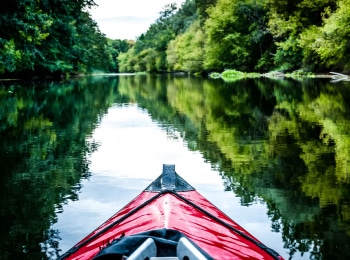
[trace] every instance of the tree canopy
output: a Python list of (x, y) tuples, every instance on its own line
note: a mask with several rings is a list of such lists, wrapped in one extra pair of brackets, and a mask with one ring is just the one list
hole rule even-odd
[(90, 73), (96, 70), (111, 72), (167, 72), (178, 71), (203, 73), (231, 69), (247, 72), (291, 71), (324, 72), (335, 70), (346, 73), (350, 71), (349, 52), (350, 21), (349, 0), (300, 0), (296, 1), (256, 0), (187, 0), (179, 7), (174, 3), (165, 5), (158, 18), (150, 26), (148, 30), (140, 35), (135, 42), (124, 40), (106, 38), (88, 12), (89, 8), (95, 5), (94, 0), (45, 0), (41, 1), (31, 0), (5, 0), (0, 3), (0, 76), (15, 75), (60, 75), (70, 73)]
[(100, 31), (95, 20), (94, 22), (86, 10), (95, 4), (93, 0), (45, 0), (41, 1), (31, 0), (3, 0), (0, 4), (0, 73), (3, 75), (25, 75), (29, 76), (36, 75), (58, 75), (68, 73), (89, 72), (96, 69), (105, 69), (107, 64), (108, 56), (106, 45), (106, 38)]
[[(172, 71), (199, 72), (221, 71), (227, 69), (233, 69), (246, 72), (290, 71), (301, 70), (307, 72), (322, 72), (334, 69), (344, 72), (349, 71), (349, 0), (323, 0), (313, 1), (309, 0), (289, 1), (263, 0), (210, 0), (205, 1), (193, 0), (187, 0), (176, 12), (174, 8), (167, 12), (168, 16), (164, 19), (160, 17), (136, 42), (137, 49), (129, 51), (129, 55), (124, 55), (120, 61), (128, 65), (121, 68), (126, 71), (150, 71), (147, 67), (157, 71), (163, 70)], [(149, 54), (152, 49), (156, 51), (158, 57), (166, 57), (166, 62), (162, 61), (162, 67), (146, 66), (144, 58), (137, 55), (146, 49)], [(179, 24), (179, 19), (186, 22)], [(148, 62), (154, 62), (152, 58)]]

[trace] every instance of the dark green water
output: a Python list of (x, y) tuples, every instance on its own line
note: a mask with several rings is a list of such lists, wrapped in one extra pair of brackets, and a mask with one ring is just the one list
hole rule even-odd
[(161, 171), (161, 163), (175, 163), (179, 173), (220, 208), (264, 242), (278, 251), (287, 259), (350, 259), (350, 82), (331, 83), (327, 80), (283, 80), (255, 79), (225, 83), (220, 80), (206, 80), (195, 78), (164, 76), (112, 76), (75, 79), (59, 83), (32, 83), (6, 82), (0, 83), (0, 229), (0, 259), (53, 259), (71, 246), (135, 196)]

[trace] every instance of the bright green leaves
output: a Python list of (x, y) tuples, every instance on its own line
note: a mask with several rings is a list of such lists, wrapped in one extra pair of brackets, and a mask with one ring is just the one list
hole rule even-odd
[(167, 51), (167, 60), (170, 71), (171, 70), (179, 71), (197, 72), (202, 70), (203, 66), (204, 54), (202, 50), (203, 48), (205, 38), (203, 30), (201, 29), (199, 21), (195, 21), (192, 25), (184, 34), (180, 35), (175, 39), (169, 43)]
[[(121, 54), (118, 58), (120, 71), (125, 72), (145, 72), (143, 71), (152, 72), (167, 71), (171, 67), (175, 67), (175, 61), (171, 61), (171, 57), (167, 58), (167, 51), (171, 52), (169, 43), (177, 36), (186, 31), (197, 17), (195, 8), (195, 4), (193, 0), (187, 0), (178, 11), (177, 8), (174, 4), (166, 5), (161, 13), (160, 17), (150, 26), (148, 30), (137, 39), (134, 48), (130, 49), (127, 54)], [(202, 48), (190, 49), (191, 52), (202, 53)], [(166, 64), (170, 60), (172, 64)], [(185, 51), (189, 51), (188, 47)]]
[(316, 53), (315, 53), (312, 46), (319, 43), (315, 41), (315, 37), (319, 32), (315, 32), (315, 26), (320, 26), (322, 23), (322, 17), (327, 13), (331, 13), (335, 8), (335, 0), (324, 0), (312, 1), (308, 0), (298, 1), (281, 1), (268, 0), (269, 14), (268, 26), (274, 38), (277, 49), (274, 62), (278, 70), (290, 70), (302, 68), (309, 70), (326, 66), (328, 65), (319, 63), (320, 56)]
[(258, 61), (270, 46), (264, 44), (267, 33), (265, 22), (266, 17), (263, 5), (264, 1), (259, 1), (219, 0), (215, 6), (211, 6), (207, 11), (209, 16), (205, 23), (205, 31), (207, 38), (205, 49), (206, 57), (204, 63), (205, 69), (210, 70), (214, 69), (219, 70), (230, 68), (246, 71), (252, 70), (257, 65)]
[[(174, 4), (166, 5), (158, 18), (145, 33), (140, 36), (133, 47), (129, 49), (127, 54), (119, 55), (112, 46), (107, 46), (102, 38), (100, 43), (95, 40), (100, 38), (98, 29), (96, 34), (91, 30), (79, 31), (80, 25), (88, 23), (90, 28), (95, 28), (93, 24), (87, 20), (81, 24), (77, 18), (62, 19), (60, 15), (53, 19), (54, 23), (49, 28), (49, 36), (43, 33), (42, 37), (53, 42), (51, 49), (60, 51), (51, 55), (57, 57), (66, 53), (68, 57), (74, 57), (74, 70), (90, 71), (97, 63), (99, 68), (106, 67), (102, 62), (91, 62), (91, 50), (103, 50), (99, 52), (94, 52), (95, 57), (105, 57), (109, 71), (134, 72), (146, 71), (151, 72), (169, 71), (204, 72), (231, 69), (247, 72), (290, 71), (327, 71), (331, 69), (345, 71), (350, 69), (350, 56), (348, 39), (350, 34), (350, 21), (349, 0), (300, 0), (296, 1), (288, 0), (281, 1), (273, 0), (187, 0), (178, 10)], [(72, 24), (59, 26), (56, 22), (70, 20)], [(71, 35), (62, 39), (56, 30), (64, 30), (64, 35)], [(65, 48), (59, 48), (62, 42)], [(82, 0), (82, 4), (87, 3)]]
[(11, 72), (15, 70), (17, 62), (21, 59), (21, 52), (18, 50), (16, 50), (16, 47), (13, 39), (9, 40), (9, 41), (2, 39), (0, 39), (0, 44), (2, 45), (2, 49), (0, 49), (0, 73), (2, 73), (6, 71), (10, 71)]
[(274, 61), (275, 61), (275, 65), (277, 66), (277, 70), (287, 71), (296, 68), (301, 67), (301, 63), (302, 57), (301, 53), (302, 51), (298, 46), (297, 41), (294, 37), (290, 36), (288, 39), (282, 42), (276, 43), (277, 47), (277, 49)]
[(47, 14), (43, 13), (34, 2), (30, 5), (25, 6), (25, 12), (23, 15), (23, 20), (19, 21), (19, 25), (20, 29), (18, 31), (20, 35), (24, 41), (31, 42), (34, 44), (40, 45), (49, 35), (48, 29), (50, 28), (53, 22), (52, 18)]
[(302, 33), (300, 43), (303, 48), (311, 53), (316, 53), (316, 54), (324, 65), (328, 67), (334, 67), (339, 69), (343, 68), (346, 70), (350, 70), (350, 48), (349, 44), (350, 32), (350, 0), (342, 0), (338, 2), (338, 7), (335, 12), (329, 14), (323, 19), (324, 25), (319, 27), (313, 27)]
[(119, 55), (126, 52), (134, 45), (134, 41), (129, 40), (121, 40), (117, 39), (115, 40), (107, 39), (107, 49), (109, 58), (108, 71), (111, 72), (119, 72), (119, 66), (118, 59)]

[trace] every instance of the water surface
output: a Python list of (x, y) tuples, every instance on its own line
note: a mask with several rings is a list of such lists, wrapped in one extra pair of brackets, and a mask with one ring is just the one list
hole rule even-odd
[(350, 145), (349, 112), (350, 85), (345, 82), (333, 84), (325, 80), (280, 80), (256, 79), (225, 83), (219, 80), (166, 76), (123, 76), (84, 78), (57, 83), (5, 83), (0, 88), (0, 106), (1, 134), (0, 140), (1, 182), (0, 201), (2, 205), (0, 247), (1, 259), (25, 258), (30, 259), (55, 258), (68, 249), (132, 199), (161, 173), (163, 163), (175, 164), (177, 172), (201, 193), (254, 235), (288, 259), (347, 259), (350, 253), (349, 160)]

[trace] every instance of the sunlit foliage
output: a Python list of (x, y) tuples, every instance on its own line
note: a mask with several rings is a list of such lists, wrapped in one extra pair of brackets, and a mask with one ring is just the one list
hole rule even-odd
[(147, 31), (139, 36), (133, 49), (130, 49), (126, 55), (122, 55), (119, 59), (121, 72), (137, 72), (141, 71), (154, 72), (156, 71), (163, 72), (168, 70), (167, 58), (166, 53), (169, 42), (173, 40), (178, 35), (186, 31), (197, 17), (195, 8), (195, 4), (193, 0), (189, 0), (184, 3), (180, 9), (174, 4), (166, 5), (160, 13), (160, 17), (151, 25)]
[[(155, 48), (163, 58), (165, 54), (164, 48), (166, 48), (166, 62), (162, 61), (162, 67), (158, 71), (169, 70), (167, 71), (204, 72), (220, 71), (231, 69), (247, 72), (260, 72), (277, 71), (290, 72), (298, 70), (304, 72), (328, 72), (332, 69), (345, 72), (349, 70), (348, 55), (349, 21), (348, 0), (320, 0), (316, 1), (304, 0), (297, 1), (253, 0), (230, 0), (198, 1), (188, 0), (180, 9), (168, 11), (166, 19), (161, 18), (154, 23), (147, 32), (136, 41), (137, 48), (133, 55), (129, 55), (130, 59), (137, 62), (137, 56), (143, 49)], [(168, 21), (175, 26), (161, 26), (160, 22)], [(185, 22), (179, 24), (179, 17)], [(138, 65), (137, 69), (143, 67)]]
[[(206, 73), (215, 71), (220, 72), (230, 69), (246, 72), (265, 72), (274, 71), (291, 72), (296, 71), (321, 73), (333, 70), (345, 73), (350, 70), (349, 59), (349, 0), (300, 0), (296, 1), (288, 0), (283, 1), (269, 0), (188, 0), (178, 7), (175, 3), (165, 5), (158, 18), (150, 25), (149, 29), (138, 37), (135, 43), (127, 42), (128, 48), (121, 48), (126, 40), (113, 43), (100, 32), (96, 23), (86, 11), (94, 4), (93, 0), (66, 1), (52, 0), (41, 1), (38, 5), (36, 0), (5, 0), (0, 3), (0, 75), (13, 75), (32, 76), (36, 74), (62, 75), (68, 73), (88, 73), (98, 70), (113, 72), (137, 72), (146, 71), (152, 73), (177, 71)], [(130, 53), (118, 57), (125, 52)]]
[(266, 42), (267, 38), (269, 34), (266, 27), (266, 15), (263, 6), (264, 1), (245, 1), (219, 0), (216, 5), (209, 8), (208, 11), (209, 16), (205, 24), (205, 31), (207, 36), (207, 40), (205, 48), (206, 58), (204, 63), (204, 67), (209, 70), (216, 69), (224, 70), (225, 69), (234, 69), (244, 71), (252, 71), (258, 64), (259, 58), (263, 58), (267, 51), (267, 47), (270, 48), (271, 42)]
[(332, 13), (329, 9), (323, 14), (323, 26), (313, 26), (307, 30), (301, 33), (300, 45), (302, 46), (305, 53), (305, 60), (313, 54), (317, 56), (321, 63), (330, 68), (338, 70), (350, 70), (349, 42), (350, 34), (350, 0), (342, 0), (337, 2), (337, 7), (336, 11)]
[(205, 37), (204, 33), (200, 26), (199, 21), (195, 21), (192, 25), (185, 33), (180, 35), (175, 39), (170, 42), (167, 49), (167, 57), (168, 69), (172, 71), (198, 72), (202, 70), (204, 57), (203, 49)]

